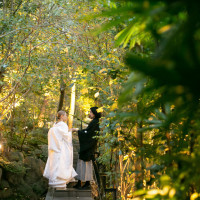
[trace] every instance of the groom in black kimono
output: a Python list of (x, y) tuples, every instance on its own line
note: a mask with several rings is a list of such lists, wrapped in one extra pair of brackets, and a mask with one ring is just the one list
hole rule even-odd
[[(77, 180), (78, 178), (78, 183), (73, 187), (80, 189), (89, 189), (90, 187), (90, 183), (93, 179), (93, 170), (92, 161), (94, 158), (94, 154), (96, 150), (97, 144), (97, 139), (93, 137), (97, 135), (100, 130), (99, 125), (99, 118), (101, 117), (101, 113), (98, 112), (98, 107), (91, 107), (90, 110), (89, 118), (93, 119), (92, 120), (89, 124), (87, 128), (82, 130), (78, 130), (78, 134), (80, 146), (79, 158), (76, 171), (78, 173)], [(81, 182), (85, 182), (84, 186), (81, 187)], [(73, 129), (73, 131), (77, 131), (77, 129)]]

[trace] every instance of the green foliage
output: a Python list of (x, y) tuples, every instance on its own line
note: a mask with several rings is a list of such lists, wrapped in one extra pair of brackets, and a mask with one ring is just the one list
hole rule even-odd
[(25, 170), (27, 169), (25, 167), (24, 169), (23, 163), (12, 161), (14, 162), (7, 161), (6, 158), (2, 157), (0, 157), (0, 166), (5, 170), (13, 173), (20, 174), (24, 174)]
[[(0, 41), (2, 65), (0, 69), (0, 94), (1, 130), (10, 147), (21, 149), (36, 150), (43, 144), (47, 144), (47, 130), (55, 119), (61, 87), (65, 88), (64, 109), (68, 109), (70, 101), (70, 89), (75, 79), (77, 87), (75, 116), (84, 120), (90, 107), (96, 105), (104, 109), (101, 125), (102, 131), (99, 137), (101, 155), (98, 159), (108, 177), (107, 186), (117, 188), (121, 199), (133, 198), (142, 199), (197, 199), (200, 192), (199, 184), (200, 176), (198, 164), (199, 158), (199, 127), (200, 123), (199, 118), (199, 47), (200, 34), (199, 23), (199, 8), (196, 1), (158, 1), (154, 0), (144, 1), (86, 1), (31, 1), (26, 2), (16, 1), (12, 6), (10, 1), (0, 7), (1, 23), (1, 32)], [(96, 33), (91, 35), (87, 32)]]
[[(194, 199), (198, 198), (199, 188), (198, 183), (200, 179), (196, 159), (199, 160), (199, 121), (198, 117), (199, 113), (199, 91), (198, 93), (199, 81), (198, 77), (199, 71), (199, 26), (198, 7), (196, 2), (182, 1), (164, 1), (161, 3), (157, 1), (124, 1), (118, 2), (113, 1), (110, 5), (112, 7), (97, 16), (109, 17), (112, 21), (109, 26), (107, 25), (100, 30), (105, 30), (114, 26), (118, 29), (122, 23), (125, 28), (116, 36), (116, 44), (126, 47), (129, 41), (131, 51), (126, 55), (125, 60), (126, 64), (130, 67), (131, 73), (119, 99), (119, 104), (116, 110), (108, 115), (102, 125), (104, 129), (100, 141), (107, 143), (100, 148), (104, 153), (100, 160), (103, 163), (108, 166), (111, 161), (117, 166), (121, 165), (118, 159), (122, 154), (124, 158), (123, 164), (126, 165), (126, 158), (133, 150), (132, 163), (138, 169), (124, 171), (125, 176), (131, 173), (135, 174), (136, 180), (136, 185), (129, 189), (120, 187), (121, 197), (126, 200), (126, 195), (131, 195), (136, 199)], [(134, 43), (134, 35), (133, 31), (137, 23), (141, 25), (141, 20), (144, 24), (144, 31), (137, 35), (141, 41), (140, 48), (132, 48), (131, 43)], [(150, 49), (147, 40), (142, 39), (142, 33), (149, 33), (152, 44)], [(169, 177), (169, 181), (164, 184), (162, 182), (163, 174)], [(156, 190), (143, 190), (157, 186)], [(107, 167), (108, 170), (121, 170), (111, 167)], [(120, 179), (116, 178), (115, 183), (119, 183)], [(134, 19), (135, 23), (129, 19)], [(139, 188), (143, 189), (135, 192)], [(114, 157), (115, 152), (118, 156)]]

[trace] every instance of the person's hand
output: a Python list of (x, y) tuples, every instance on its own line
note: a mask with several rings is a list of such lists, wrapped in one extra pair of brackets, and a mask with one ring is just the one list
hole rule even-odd
[(77, 128), (72, 128), (72, 132), (76, 132), (80, 129)]

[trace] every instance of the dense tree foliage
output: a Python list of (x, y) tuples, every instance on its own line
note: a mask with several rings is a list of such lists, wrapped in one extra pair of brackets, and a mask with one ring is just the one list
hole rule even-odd
[[(96, 22), (79, 21), (80, 17), (89, 12), (97, 10), (98, 5), (89, 4), (85, 1), (79, 2), (62, 2), (46, 1), (42, 2), (38, 1), (29, 1), (23, 2), (7, 2), (1, 9), (2, 18), (1, 53), (2, 62), (1, 69), (1, 115), (2, 123), (7, 127), (6, 132), (15, 134), (17, 130), (13, 130), (19, 127), (24, 128), (27, 124), (31, 124), (30, 130), (36, 127), (48, 126), (48, 122), (54, 120), (57, 109), (69, 109), (71, 88), (76, 80), (77, 86), (77, 104), (76, 108), (78, 115), (82, 112), (83, 118), (91, 105), (95, 102), (94, 94), (102, 94), (110, 91), (104, 87), (104, 83), (107, 86), (111, 76), (115, 76), (115, 63), (120, 63), (119, 56), (122, 51), (113, 48), (114, 44), (111, 33), (102, 34), (97, 37), (86, 34), (86, 32), (94, 27)], [(105, 88), (106, 91), (100, 92), (101, 88)], [(103, 85), (98, 85), (100, 81)], [(101, 105), (100, 100), (97, 104)], [(82, 111), (79, 112), (80, 106)], [(107, 73), (111, 74), (107, 77)], [(65, 91), (65, 95), (61, 94)]]
[[(200, 195), (199, 186), (199, 138), (199, 63), (200, 34), (199, 23), (199, 7), (195, 1), (150, 1), (102, 1), (65, 1), (47, 0), (43, 1), (31, 0), (24, 1), (8, 0), (0, 3), (1, 27), (0, 43), (1, 49), (0, 87), (1, 139), (10, 148), (17, 149), (27, 154), (32, 149), (39, 148), (39, 144), (47, 144), (47, 130), (53, 123), (57, 109), (70, 110), (72, 87), (76, 88), (75, 93), (76, 100), (74, 117), (84, 120), (90, 107), (96, 105), (103, 111), (103, 118), (101, 122), (101, 133), (99, 137), (99, 146), (100, 156), (97, 161), (101, 164), (101, 172), (106, 175), (106, 186), (117, 189), (118, 199), (171, 199), (176, 200), (185, 199), (198, 199)], [(79, 125), (75, 119), (74, 126)], [(107, 194), (106, 199), (111, 198)]]
[[(106, 140), (105, 148), (108, 149), (108, 143), (111, 151), (103, 156), (109, 156), (110, 167), (114, 175), (116, 170), (112, 166), (112, 162), (119, 167), (118, 173), (119, 177), (114, 180), (118, 185), (120, 180), (121, 198), (126, 199), (129, 192), (132, 199), (197, 199), (199, 195), (199, 173), (197, 161), (199, 158), (199, 138), (198, 134), (199, 128), (199, 95), (198, 91), (199, 57), (199, 19), (198, 14), (199, 10), (195, 1), (175, 1), (171, 2), (165, 1), (161, 2), (157, 1), (124, 1), (120, 2), (113, 2), (111, 8), (101, 14), (112, 18), (110, 25), (118, 26), (122, 25), (122, 29), (116, 36), (118, 45), (128, 46), (129, 50), (125, 60), (126, 64), (130, 67), (131, 73), (128, 81), (119, 99), (119, 107), (114, 112), (110, 113), (107, 119), (106, 129), (104, 129), (105, 135), (101, 140)], [(150, 35), (150, 42), (145, 38), (136, 44), (137, 38), (143, 38), (143, 34)], [(144, 27), (144, 31), (137, 33), (137, 25)], [(135, 189), (143, 189), (136, 192)], [(101, 161), (107, 163), (105, 159)], [(147, 190), (151, 188), (155, 188), (149, 191)]]

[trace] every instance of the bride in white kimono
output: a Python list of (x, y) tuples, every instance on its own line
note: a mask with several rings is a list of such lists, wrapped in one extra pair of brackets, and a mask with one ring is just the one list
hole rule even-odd
[(77, 174), (74, 169), (73, 166), (73, 154), (72, 135), (71, 131), (68, 130), (67, 124), (63, 121), (67, 121), (67, 117), (66, 112), (62, 111), (59, 111), (57, 116), (58, 120), (50, 130), (49, 129), (48, 136), (48, 158), (43, 175), (45, 177), (50, 180), (49, 181), (49, 186), (55, 188), (62, 188), (62, 189), (66, 188), (66, 184), (74, 180), (74, 177), (78, 175)]

